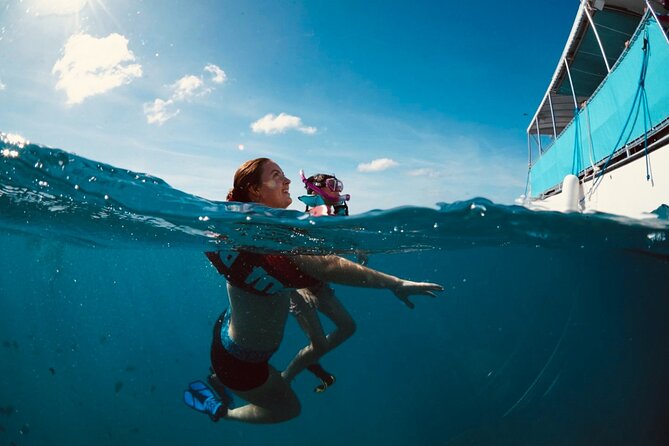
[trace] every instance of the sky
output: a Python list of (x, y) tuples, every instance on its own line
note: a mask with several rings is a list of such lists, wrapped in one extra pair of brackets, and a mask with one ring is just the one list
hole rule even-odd
[(35, 143), (60, 148), (98, 161), (160, 177), (176, 188), (211, 200), (224, 200), (238, 165), (251, 158), (268, 157), (277, 162), (292, 181), (293, 209), (304, 209), (296, 197), (304, 193), (298, 171), (333, 173), (344, 182), (352, 213), (410, 205), (430, 207), (481, 196), (508, 205), (524, 192), (527, 170), (526, 128), (549, 84), (578, 8), (578, 0), (539, 3), (527, 0), (511, 2), (396, 1), (172, 0), (0, 0), (0, 132), (15, 134)]

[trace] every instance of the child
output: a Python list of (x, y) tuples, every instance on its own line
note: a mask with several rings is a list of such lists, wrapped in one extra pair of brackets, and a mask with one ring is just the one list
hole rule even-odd
[[(317, 285), (296, 291), (291, 298), (291, 311), (311, 343), (300, 350), (282, 374), (283, 378), (290, 382), (295, 376), (306, 368), (322, 381), (314, 390), (321, 393), (335, 382), (335, 376), (324, 369), (318, 362), (321, 356), (335, 348), (353, 335), (356, 329), (355, 322), (328, 284), (322, 282)], [(308, 194), (297, 198), (307, 205), (306, 210), (313, 216), (333, 215), (338, 216), (348, 216), (347, 202), (351, 196), (341, 194), (344, 184), (334, 176), (326, 174), (316, 174), (306, 179), (302, 170), (300, 175)], [(317, 313), (319, 311), (328, 317), (336, 327), (333, 332), (326, 334)]]

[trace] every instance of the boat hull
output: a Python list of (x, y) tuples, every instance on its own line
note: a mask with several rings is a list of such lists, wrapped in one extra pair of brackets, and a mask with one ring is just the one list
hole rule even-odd
[[(637, 218), (646, 216), (662, 205), (669, 205), (669, 143), (652, 152), (629, 163), (607, 172), (600, 177), (592, 178), (582, 183), (578, 189), (580, 206), (582, 211), (592, 211), (629, 216)], [(547, 210), (564, 211), (568, 209), (568, 196), (560, 192), (552, 196), (541, 199), (533, 199), (527, 204), (530, 208)], [(646, 180), (648, 171), (651, 177)]]

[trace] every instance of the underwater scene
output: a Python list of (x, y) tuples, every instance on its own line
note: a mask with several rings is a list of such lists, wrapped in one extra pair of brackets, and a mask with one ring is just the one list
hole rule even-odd
[[(157, 177), (122, 169), (57, 149), (3, 139), (0, 148), (0, 445), (117, 445), (268, 444), (313, 445), (669, 445), (669, 367), (668, 208), (662, 207), (641, 221), (607, 215), (540, 212), (475, 198), (428, 208), (409, 206), (317, 220), (301, 212), (206, 200), (174, 189)], [(188, 408), (181, 399), (188, 382), (207, 377), (212, 325), (227, 305), (225, 281), (202, 253), (222, 245), (256, 251), (309, 254), (369, 255), (369, 267), (412, 280), (437, 282), (446, 288), (435, 298), (414, 296), (415, 310), (408, 309), (386, 290), (333, 286), (357, 323), (357, 334), (321, 361), (338, 379), (326, 392), (314, 393), (315, 377), (301, 373), (292, 384), (302, 403), (302, 415), (286, 423), (264, 426), (212, 420)], [(289, 320), (281, 348), (270, 362), (280, 371), (307, 341), (294, 320)]]

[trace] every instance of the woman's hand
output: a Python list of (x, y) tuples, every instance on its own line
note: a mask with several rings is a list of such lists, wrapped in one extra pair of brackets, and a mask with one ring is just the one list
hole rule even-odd
[(405, 305), (411, 309), (412, 309), (416, 306), (409, 300), (409, 296), (416, 295), (426, 295), (435, 298), (434, 291), (443, 291), (443, 286), (434, 283), (420, 282), (416, 282), (400, 279), (400, 282), (395, 287), (391, 289), (398, 299), (402, 301)]

